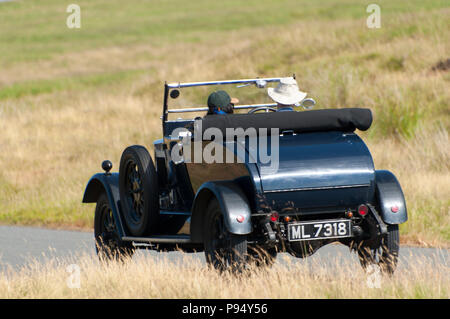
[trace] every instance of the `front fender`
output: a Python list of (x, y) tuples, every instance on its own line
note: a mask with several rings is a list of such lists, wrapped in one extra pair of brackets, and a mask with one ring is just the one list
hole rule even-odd
[[(224, 219), (225, 224), (229, 232), (235, 234), (242, 235), (251, 233), (252, 229), (251, 220), (251, 209), (248, 199), (239, 185), (232, 181), (214, 181), (204, 183), (199, 189), (195, 197), (192, 211), (191, 226), (190, 233), (193, 242), (203, 242), (203, 221), (205, 220), (207, 207), (210, 200), (214, 197), (218, 200)], [(240, 215), (244, 217), (243, 222), (238, 222), (236, 218)]]
[(98, 198), (102, 193), (106, 193), (112, 212), (114, 218), (117, 226), (119, 236), (121, 237), (125, 236), (124, 228), (122, 221), (120, 217), (120, 205), (119, 182), (119, 173), (112, 173), (107, 175), (104, 173), (97, 173), (91, 177), (86, 187), (83, 198), (82, 203), (93, 203), (97, 202)]
[[(376, 195), (378, 200), (381, 217), (386, 224), (400, 224), (407, 221), (407, 211), (405, 199), (400, 185), (397, 179), (390, 171), (384, 170), (377, 170), (375, 173)], [(397, 212), (394, 211), (398, 208)]]

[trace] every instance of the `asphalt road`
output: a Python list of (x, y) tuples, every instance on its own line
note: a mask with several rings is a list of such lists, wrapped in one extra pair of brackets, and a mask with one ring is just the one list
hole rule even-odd
[[(43, 261), (56, 257), (75, 257), (82, 254), (95, 254), (93, 233), (87, 232), (52, 230), (30, 227), (0, 226), (0, 272), (9, 268), (18, 269), (33, 260)], [(359, 264), (356, 254), (349, 252), (348, 248), (342, 245), (328, 245), (318, 250), (314, 255), (304, 259), (296, 259), (287, 254), (280, 254), (282, 258), (277, 258), (277, 262), (285, 262), (289, 260), (300, 262), (322, 263), (336, 269), (336, 263), (348, 264), (352, 263)], [(450, 258), (450, 250), (431, 248), (422, 248), (401, 246), (398, 269), (405, 268), (422, 260), (432, 264), (436, 263), (448, 265)], [(149, 254), (155, 258), (165, 256), (174, 261), (181, 259), (182, 254), (178, 252), (161, 253), (141, 250), (137, 254), (136, 258)], [(189, 255), (204, 261), (204, 253), (196, 253)]]

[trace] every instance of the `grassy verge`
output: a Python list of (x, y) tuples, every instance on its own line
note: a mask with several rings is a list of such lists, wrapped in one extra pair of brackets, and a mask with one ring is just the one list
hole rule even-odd
[[(344, 298), (449, 298), (449, 288), (448, 265), (437, 264), (431, 259), (418, 260), (408, 265), (407, 269), (398, 270), (392, 277), (384, 276), (376, 276), (364, 272), (362, 268), (352, 262), (343, 263), (339, 256), (325, 264), (316, 262), (293, 262), (287, 257), (284, 263), (277, 262), (271, 269), (252, 269), (247, 273), (237, 276), (227, 273), (221, 274), (207, 267), (199, 261), (187, 256), (177, 262), (172, 262), (166, 257), (153, 258), (149, 257), (134, 258), (126, 263), (98, 263), (96, 256), (83, 256), (79, 258), (70, 258), (54, 260), (42, 263), (36, 262), (24, 267), (20, 270), (11, 270), (0, 278), (0, 298), (185, 298), (189, 299), (208, 298)], [(68, 266), (74, 264), (79, 267), (79, 282), (68, 272)], [(69, 288), (68, 281), (72, 284), (78, 283), (80, 288)]]
[[(448, 197), (450, 182), (448, 130), (450, 125), (449, 100), (449, 71), (432, 68), (448, 58), (450, 38), (449, 8), (444, 1), (380, 1), (382, 12), (382, 29), (366, 29), (366, 5), (353, 1), (328, 1), (318, 3), (307, 1), (259, 1), (218, 3), (173, 1), (131, 2), (124, 6), (123, 1), (80, 1), (82, 12), (82, 29), (72, 30), (65, 28), (66, 13), (60, 2), (45, 0), (38, 4), (31, 1), (0, 3), (0, 177), (0, 223), (88, 229), (92, 227), (93, 207), (80, 204), (85, 185), (92, 174), (100, 170), (101, 160), (112, 159), (116, 170), (122, 149), (131, 144), (142, 144), (151, 149), (152, 141), (159, 136), (163, 81), (192, 81), (289, 75), (295, 72), (301, 88), (318, 101), (317, 108), (368, 107), (374, 112), (374, 123), (369, 131), (361, 134), (372, 152), (377, 169), (389, 169), (395, 173), (405, 191), (409, 212), (409, 221), (401, 227), (402, 236), (410, 242), (426, 245), (450, 246), (450, 203)], [(250, 97), (238, 96), (244, 102)]]

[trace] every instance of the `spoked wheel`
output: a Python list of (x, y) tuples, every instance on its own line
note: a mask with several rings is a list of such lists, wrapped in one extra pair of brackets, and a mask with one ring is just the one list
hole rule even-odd
[(136, 163), (131, 159), (126, 168), (126, 177), (127, 175), (126, 185), (128, 193), (127, 199), (132, 206), (130, 212), (129, 217), (133, 223), (139, 223), (143, 219), (144, 213), (144, 191), (142, 185), (142, 180), (140, 174), (139, 169)]
[(388, 274), (393, 274), (396, 268), (398, 260), (399, 248), (399, 232), (398, 225), (388, 225), (388, 231), (386, 235), (382, 238), (381, 243), (379, 247), (375, 249), (371, 249), (368, 247), (362, 247), (358, 248), (358, 254), (360, 262), (363, 268), (366, 268), (370, 265), (378, 265), (381, 271)]
[(141, 236), (146, 235), (153, 231), (157, 225), (159, 212), (158, 193), (158, 185), (156, 171), (152, 160), (147, 150), (140, 145), (131, 146), (124, 150), (121, 159), (119, 171), (119, 187), (121, 203), (125, 221), (128, 228), (132, 235), (137, 236)]
[(204, 238), (205, 254), (207, 263), (219, 271), (230, 270), (236, 272), (244, 270), (247, 263), (247, 240), (246, 235), (236, 235), (229, 232), (226, 228), (220, 207), (216, 199), (213, 199), (208, 206), (207, 214), (204, 231)]
[(105, 260), (122, 260), (133, 255), (134, 251), (133, 246), (122, 243), (118, 234), (117, 228), (107, 196), (103, 193), (98, 199), (95, 212), (94, 227), (94, 231), (97, 253), (100, 259)]

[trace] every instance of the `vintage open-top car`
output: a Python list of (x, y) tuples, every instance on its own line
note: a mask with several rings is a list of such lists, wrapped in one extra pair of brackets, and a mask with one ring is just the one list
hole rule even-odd
[[(111, 161), (101, 163), (105, 172), (96, 174), (89, 181), (82, 201), (86, 203), (97, 203), (94, 222), (97, 251), (102, 258), (118, 258), (131, 255), (137, 247), (168, 251), (178, 249), (188, 252), (204, 251), (208, 263), (219, 269), (241, 269), (249, 264), (271, 265), (279, 252), (286, 252), (298, 257), (309, 256), (322, 246), (337, 241), (349, 246), (358, 253), (362, 265), (377, 264), (385, 271), (391, 273), (395, 270), (399, 248), (399, 225), (407, 220), (406, 203), (399, 183), (391, 171), (375, 170), (370, 152), (355, 130), (367, 130), (372, 122), (371, 110), (354, 108), (277, 112), (277, 104), (271, 103), (234, 105), (234, 114), (201, 116), (209, 109), (203, 106), (172, 108), (169, 102), (177, 100), (184, 89), (200, 87), (209, 89), (213, 86), (242, 87), (263, 92), (263, 88), (279, 83), (282, 78), (265, 78), (240, 80), (165, 84), (162, 118), (162, 138), (154, 142), (154, 155), (153, 160), (145, 147), (136, 145), (127, 147), (123, 152), (118, 173), (111, 173)], [(187, 118), (169, 119), (174, 114), (191, 116)], [(305, 99), (301, 106), (311, 105), (311, 100)]]

